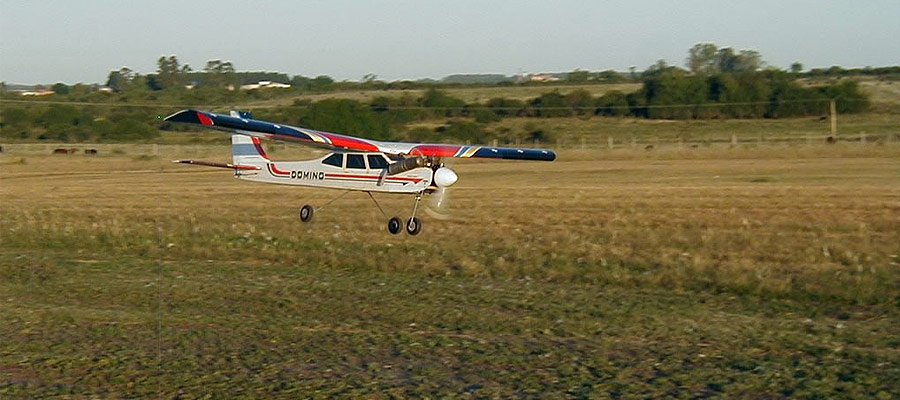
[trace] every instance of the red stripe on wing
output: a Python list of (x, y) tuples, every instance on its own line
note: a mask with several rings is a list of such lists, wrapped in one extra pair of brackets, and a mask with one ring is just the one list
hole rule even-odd
[(209, 126), (215, 125), (214, 124), (211, 118), (200, 112), (196, 112), (197, 116), (202, 125)]
[(409, 155), (416, 155), (440, 157), (452, 157), (458, 152), (461, 146), (457, 145), (420, 145), (411, 149)]
[(316, 133), (329, 139), (334, 147), (340, 147), (354, 150), (363, 151), (378, 152), (379, 150), (376, 146), (366, 141), (346, 136), (331, 133), (316, 131)]

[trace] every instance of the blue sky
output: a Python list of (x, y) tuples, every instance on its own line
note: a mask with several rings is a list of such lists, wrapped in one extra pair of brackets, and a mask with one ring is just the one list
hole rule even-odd
[(682, 66), (688, 49), (697, 42), (713, 42), (720, 46), (758, 50), (768, 64), (783, 68), (798, 60), (808, 67), (844, 66), (849, 67), (900, 65), (900, 1), (789, 1), (496, 1), (226, 1), (23, 1), (0, 0), (0, 80), (17, 83), (105, 82), (108, 71), (125, 66), (142, 73), (154, 72), (158, 56), (171, 55), (199, 70), (211, 59), (230, 60), (238, 70), (269, 70), (311, 76), (326, 74), (338, 79), (358, 80), (369, 72), (384, 80), (438, 78), (455, 73), (509, 73), (528, 72), (644, 68), (659, 59)]

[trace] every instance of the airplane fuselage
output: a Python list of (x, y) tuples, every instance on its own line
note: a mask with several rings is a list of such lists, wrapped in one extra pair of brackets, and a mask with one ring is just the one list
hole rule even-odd
[(433, 178), (432, 168), (418, 168), (395, 175), (383, 176), (384, 168), (392, 161), (382, 153), (372, 153), (335, 152), (318, 159), (305, 161), (268, 161), (263, 165), (256, 165), (261, 169), (235, 169), (235, 176), (244, 180), (268, 183), (363, 191), (394, 193), (420, 193), (431, 185)]

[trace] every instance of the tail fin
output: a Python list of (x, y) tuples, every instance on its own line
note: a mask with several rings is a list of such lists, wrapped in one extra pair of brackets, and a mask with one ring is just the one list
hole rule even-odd
[(238, 134), (232, 136), (232, 142), (233, 164), (238, 165), (245, 165), (264, 166), (270, 161), (262, 146), (259, 138)]
[(232, 110), (229, 113), (229, 115), (236, 118), (253, 119), (252, 113), (248, 111), (244, 111)]

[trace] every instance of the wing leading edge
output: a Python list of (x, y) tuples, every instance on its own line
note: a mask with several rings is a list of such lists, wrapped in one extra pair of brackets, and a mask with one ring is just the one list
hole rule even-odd
[(335, 149), (356, 151), (379, 152), (397, 155), (418, 155), (440, 157), (511, 159), (519, 160), (553, 161), (557, 157), (553, 151), (542, 149), (513, 148), (440, 144), (423, 144), (396, 142), (382, 142), (333, 133), (301, 128), (258, 120), (189, 109), (174, 113), (164, 119), (167, 121), (194, 124), (210, 128), (270, 139), (298, 142), (311, 145)]

